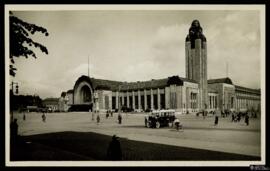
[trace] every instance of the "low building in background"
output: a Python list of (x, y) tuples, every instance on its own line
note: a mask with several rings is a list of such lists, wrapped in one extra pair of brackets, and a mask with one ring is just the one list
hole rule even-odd
[(47, 108), (48, 112), (58, 112), (59, 110), (59, 98), (47, 98), (42, 101), (43, 106)]

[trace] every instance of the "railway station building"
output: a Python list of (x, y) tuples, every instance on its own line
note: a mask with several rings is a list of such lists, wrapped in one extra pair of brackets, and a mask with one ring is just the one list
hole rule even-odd
[(161, 79), (152, 79), (148, 81), (125, 82), (99, 79), (83, 75), (75, 82), (73, 89), (67, 91), (68, 102), (68, 106), (100, 111), (115, 110), (127, 108), (137, 111), (168, 109), (174, 109), (179, 112), (183, 113), (192, 112), (196, 112), (202, 109), (208, 109), (213, 110), (217, 108), (224, 110), (226, 109), (243, 110), (249, 109), (260, 110), (260, 98), (261, 96), (260, 89), (252, 89), (233, 84), (233, 81), (229, 78), (207, 79), (207, 42), (202, 29), (198, 20), (193, 20), (185, 41), (185, 63), (186, 77), (181, 77), (176, 75)]

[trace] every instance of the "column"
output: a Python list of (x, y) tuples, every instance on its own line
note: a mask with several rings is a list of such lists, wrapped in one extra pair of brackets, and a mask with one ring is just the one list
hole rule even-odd
[(147, 101), (146, 90), (144, 88), (144, 105), (145, 111), (147, 108)]
[(138, 90), (138, 108), (140, 111), (141, 107), (141, 99), (140, 90)]
[(215, 96), (213, 96), (212, 99), (212, 109), (216, 108), (215, 107), (214, 104), (215, 106)]
[(165, 87), (164, 92), (165, 90), (165, 109), (169, 109), (170, 107), (170, 91), (169, 87)]
[(105, 109), (105, 96), (103, 92), (102, 91), (101, 97), (102, 95), (102, 106), (101, 104), (100, 109)]
[(161, 105), (160, 98), (160, 89), (158, 87), (157, 92), (157, 101), (158, 105), (158, 109), (159, 111), (161, 107), (159, 106), (161, 106), (160, 103)]
[(122, 94), (122, 100), (121, 109), (124, 104), (124, 92), (120, 93)]
[(112, 93), (110, 93), (109, 96), (109, 110), (112, 110)]
[(151, 99), (150, 97), (151, 101), (151, 104), (150, 102), (151, 106), (151, 110), (155, 109), (154, 108), (154, 106), (153, 102), (154, 104), (153, 99), (154, 101), (153, 96), (153, 91), (154, 90), (150, 89), (150, 93)]
[(239, 101), (237, 100), (239, 100), (236, 96), (235, 100), (236, 98), (236, 105), (235, 109), (238, 109), (239, 108), (238, 104), (239, 106)]
[(217, 95), (213, 96), (213, 108), (215, 109), (216, 108), (215, 103), (217, 96), (215, 96)]
[(118, 107), (119, 99), (118, 100), (119, 96), (119, 93), (120, 92), (116, 91), (116, 97), (115, 95), (116, 99), (116, 102), (115, 100), (116, 106), (115, 104), (115, 109), (118, 109), (119, 105)]
[(216, 96), (213, 96), (212, 102), (213, 104), (212, 105), (214, 110), (215, 106), (215, 100)]
[(129, 108), (130, 107), (129, 102), (129, 92), (127, 90), (126, 94), (127, 98), (127, 107)]
[(215, 108), (214, 107), (214, 96), (211, 96), (211, 109)]
[(135, 94), (133, 90), (132, 93), (132, 108), (135, 109)]

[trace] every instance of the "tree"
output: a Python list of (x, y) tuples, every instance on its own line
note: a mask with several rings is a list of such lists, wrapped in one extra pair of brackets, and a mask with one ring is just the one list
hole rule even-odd
[(15, 62), (13, 57), (20, 57), (25, 56), (23, 57), (28, 58), (30, 56), (37, 58), (36, 55), (30, 47), (32, 47), (39, 48), (43, 53), (48, 54), (48, 52), (47, 48), (43, 45), (39, 43), (34, 41), (30, 38), (30, 34), (35, 34), (36, 32), (40, 32), (46, 36), (50, 35), (49, 34), (46, 28), (41, 27), (34, 24), (28, 23), (14, 16), (12, 12), (10, 12), (10, 17), (9, 15), (10, 23), (10, 63), (10, 74), (14, 77), (16, 73), (14, 72), (17, 70), (14, 66)]

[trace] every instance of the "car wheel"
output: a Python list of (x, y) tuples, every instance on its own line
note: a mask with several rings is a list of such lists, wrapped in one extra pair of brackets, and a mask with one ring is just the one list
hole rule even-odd
[(156, 122), (156, 128), (160, 128), (160, 123), (158, 122)]

